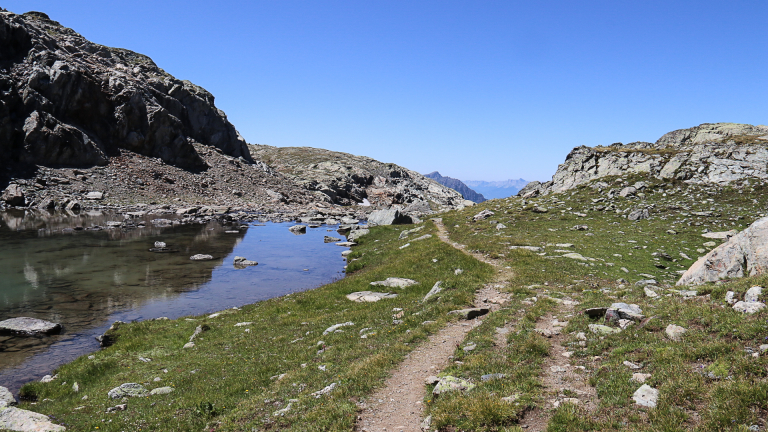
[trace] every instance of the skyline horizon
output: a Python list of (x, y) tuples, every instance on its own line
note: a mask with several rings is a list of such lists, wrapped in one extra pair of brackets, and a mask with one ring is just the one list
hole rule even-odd
[(248, 142), (289, 148), (305, 146), (363, 155), (422, 173), (437, 170), (454, 178), (501, 182), (515, 178), (548, 181), (573, 148), (640, 141), (653, 142), (666, 133), (707, 123), (733, 122), (757, 125), (767, 123), (768, 77), (763, 73), (768, 61), (755, 55), (768, 35), (759, 18), (768, 5), (752, 0), (724, 9), (717, 2), (673, 3), (615, 4), (606, 0), (583, 6), (562, 2), (547, 5), (488, 1), (479, 6), (450, 1), (356, 3), (338, 0), (322, 6), (311, 3), (285, 4), (257, 1), (243, 5), (229, 0), (213, 5), (200, 1), (133, 2), (129, 5), (88, 1), (71, 4), (48, 0), (9, 0), (2, 6), (15, 13), (38, 10), (97, 44), (120, 47), (145, 54), (168, 73), (201, 86), (216, 97), (216, 105)]

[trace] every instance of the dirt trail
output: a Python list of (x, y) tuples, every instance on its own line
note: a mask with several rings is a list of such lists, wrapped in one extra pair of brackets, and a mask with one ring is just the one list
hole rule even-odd
[(573, 316), (575, 302), (558, 300), (559, 304), (557, 310), (542, 317), (537, 321), (536, 331), (548, 339), (550, 346), (549, 354), (542, 367), (543, 371), (542, 384), (542, 400), (538, 407), (527, 412), (520, 421), (520, 425), (530, 432), (545, 431), (554, 409), (563, 404), (568, 403), (576, 404), (585, 408), (589, 411), (593, 411), (597, 405), (597, 398), (596, 389), (588, 384), (586, 371), (583, 366), (571, 364), (570, 357), (572, 350), (562, 345), (568, 337), (561, 331), (568, 325), (568, 319)]
[[(425, 380), (428, 376), (436, 375), (450, 363), (450, 357), (469, 331), (483, 322), (481, 317), (471, 321), (465, 321), (449, 324), (418, 347), (395, 369), (382, 387), (371, 396), (358, 417), (356, 430), (363, 432), (419, 432), (424, 415), (422, 402), (425, 396)], [(507, 296), (496, 291), (496, 285), (508, 281), (512, 274), (510, 269), (501, 269), (494, 281), (475, 292), (474, 306), (488, 308), (496, 311)], [(464, 246), (450, 240), (441, 218), (432, 219), (438, 229), (440, 240), (483, 262), (499, 267), (499, 263), (481, 255), (468, 252)]]

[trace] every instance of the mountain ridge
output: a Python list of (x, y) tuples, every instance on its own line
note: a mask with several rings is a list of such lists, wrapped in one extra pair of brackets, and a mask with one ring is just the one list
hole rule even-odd
[(486, 198), (481, 194), (471, 188), (461, 181), (455, 178), (442, 176), (437, 170), (432, 172), (424, 175), (424, 176), (433, 180), (458, 192), (466, 199), (478, 203), (486, 201)]

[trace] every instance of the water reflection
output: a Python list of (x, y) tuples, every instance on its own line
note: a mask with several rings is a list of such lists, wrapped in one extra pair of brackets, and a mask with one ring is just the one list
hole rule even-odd
[[(0, 320), (21, 315), (62, 323), (63, 334), (37, 338), (0, 336), (0, 385), (17, 389), (20, 384), (43, 375), (56, 365), (99, 347), (92, 338), (118, 319), (126, 321), (164, 316), (175, 317), (223, 309), (318, 286), (340, 277), (344, 262), (339, 255), (343, 248), (322, 241), (326, 228), (310, 229), (306, 236), (295, 236), (287, 230), (289, 223), (252, 227), (211, 222), (201, 225), (174, 225), (169, 215), (145, 214), (129, 215), (129, 227), (109, 227), (109, 222), (123, 222), (122, 216), (97, 212), (76, 215), (0, 212), (0, 232)], [(259, 266), (236, 270), (233, 265), (234, 254), (259, 261)], [(154, 253), (149, 251), (157, 240), (165, 242), (172, 253)], [(215, 258), (210, 261), (190, 261), (189, 256), (207, 253)], [(158, 219), (171, 220), (162, 226), (151, 222)]]

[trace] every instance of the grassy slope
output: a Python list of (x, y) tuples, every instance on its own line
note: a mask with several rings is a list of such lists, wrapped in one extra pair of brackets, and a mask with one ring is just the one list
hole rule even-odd
[[(121, 327), (116, 345), (96, 353), (94, 359), (83, 357), (58, 369), (59, 379), (49, 384), (35, 383), (24, 386), (23, 393), (37, 396), (38, 404), (23, 403), (22, 407), (52, 415), (72, 430), (214, 430), (221, 431), (278, 429), (301, 430), (350, 430), (356, 418), (357, 405), (417, 343), (441, 327), (448, 319), (445, 312), (469, 305), (475, 289), (491, 277), (491, 268), (440, 242), (436, 237), (414, 242), (409, 248), (398, 249), (406, 240), (397, 240), (402, 227), (379, 227), (363, 238), (351, 256), (350, 275), (342, 280), (317, 289), (243, 307), (240, 311), (230, 311), (217, 317), (134, 323)], [(377, 290), (368, 283), (393, 276), (413, 278), (421, 284), (397, 291), (399, 298), (364, 304), (350, 302), (344, 295), (356, 291)], [(108, 390), (126, 382), (143, 383), (148, 389), (172, 385), (176, 391), (167, 395), (128, 399), (128, 410), (105, 415), (105, 409), (122, 402), (106, 398)], [(448, 288), (439, 300), (420, 304), (420, 300), (438, 279)], [(197, 325), (205, 324), (211, 328), (196, 339), (196, 348), (181, 349)], [(350, 321), (355, 323), (339, 333), (321, 334), (329, 326)], [(335, 382), (339, 385), (330, 395), (316, 398), (309, 395)], [(403, 324), (393, 325), (393, 307), (404, 308)], [(290, 399), (298, 399), (283, 417), (272, 413), (286, 407)], [(366, 327), (376, 334), (362, 340), (359, 332)], [(426, 222), (427, 227), (418, 234), (434, 232), (432, 222)], [(249, 326), (235, 327), (236, 322), (254, 322)], [(80, 391), (74, 394), (71, 385), (77, 381)], [(465, 270), (461, 275), (454, 275), (456, 267)], [(138, 360), (139, 356), (153, 359), (147, 363)], [(320, 340), (326, 350), (318, 354)], [(281, 380), (270, 378), (285, 373)]]
[[(714, 231), (745, 228), (758, 217), (767, 200), (763, 186), (745, 185), (739, 189), (725, 188), (713, 193), (693, 185), (652, 183), (642, 197), (613, 199), (614, 206), (621, 210), (650, 205), (651, 219), (632, 222), (614, 211), (594, 211), (607, 203), (591, 201), (607, 196), (589, 187), (523, 202), (520, 198), (492, 201), (443, 217), (453, 239), (487, 255), (507, 262), (518, 275), (507, 290), (525, 297), (526, 285), (555, 297), (568, 296), (581, 300), (580, 310), (619, 301), (638, 304), (651, 319), (644, 327), (635, 326), (620, 333), (601, 338), (589, 333), (588, 324), (601, 322), (576, 313), (567, 328), (573, 352), (572, 365), (583, 365), (600, 398), (598, 411), (590, 414), (567, 403), (554, 411), (549, 431), (616, 430), (731, 430), (763, 423), (768, 402), (768, 356), (751, 356), (768, 337), (765, 311), (749, 317), (734, 311), (722, 300), (727, 289), (741, 294), (753, 285), (765, 286), (768, 276), (692, 288), (699, 295), (686, 299), (674, 290), (679, 270), (687, 269), (700, 255), (712, 248), (701, 235), (704, 228)], [(485, 421), (478, 413), (458, 415), (448, 413), (451, 407), (439, 401), (431, 407), (441, 425), (451, 423), (468, 430), (512, 430), (508, 421)], [(662, 392), (657, 409), (638, 409), (630, 398), (640, 384), (630, 381), (633, 372), (651, 373), (648, 383)], [(662, 296), (656, 300), (646, 297), (642, 288), (633, 283), (652, 276), (666, 287), (657, 290)], [(668, 324), (677, 324), (689, 329), (681, 342), (671, 342), (663, 333)], [(507, 360), (512, 359), (526, 332), (525, 327), (510, 335)], [(512, 245), (544, 246), (544, 254), (508, 249)], [(486, 208), (496, 213), (485, 221), (471, 222), (471, 216)], [(571, 250), (595, 261), (582, 261), (558, 257)], [(607, 179), (612, 187), (620, 188), (639, 179)], [(470, 392), (463, 398), (466, 407), (483, 398)], [(632, 371), (622, 364), (626, 360), (644, 365), (640, 371)], [(575, 336), (579, 332), (587, 333), (588, 341), (581, 347)], [(473, 367), (493, 372), (494, 360)], [(690, 213), (713, 210), (713, 216), (698, 216)], [(546, 213), (532, 212), (534, 206), (548, 208)], [(574, 225), (588, 225), (587, 231), (573, 230)], [(537, 401), (535, 388), (524, 394)], [(557, 243), (573, 243), (573, 248), (556, 247)], [(546, 401), (539, 400), (540, 406), (551, 409)], [(508, 227), (496, 230), (499, 221)], [(474, 355), (489, 355), (481, 350)], [(537, 361), (529, 355), (529, 363)]]

